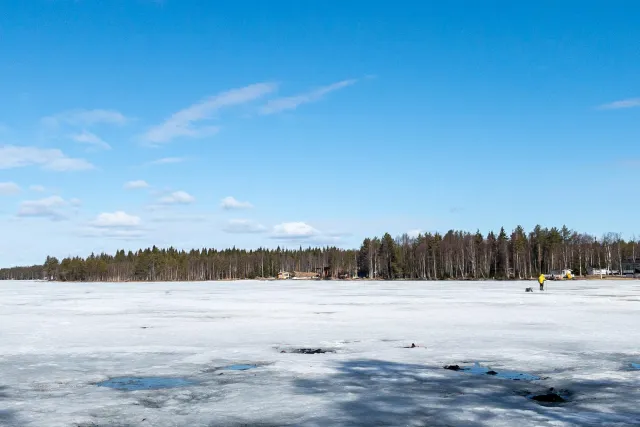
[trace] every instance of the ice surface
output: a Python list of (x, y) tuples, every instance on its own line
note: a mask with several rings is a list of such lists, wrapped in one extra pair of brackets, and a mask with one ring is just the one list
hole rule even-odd
[[(640, 418), (638, 371), (629, 368), (630, 361), (640, 361), (640, 337), (635, 332), (640, 304), (640, 286), (634, 281), (552, 282), (545, 292), (524, 293), (529, 282), (282, 282), (86, 284), (0, 281), (0, 426), (237, 426), (244, 425), (283, 426), (514, 426), (637, 425)], [(122, 391), (96, 385), (100, 382), (120, 377), (165, 377), (190, 379), (194, 384), (171, 388)], [(441, 369), (445, 365), (471, 366), (475, 361), (498, 372), (524, 372), (544, 379), (535, 381), (505, 381), (490, 375), (473, 375)], [(545, 394), (551, 387), (571, 392), (567, 404), (543, 406), (527, 396)], [(280, 351), (295, 348), (332, 349), (333, 353), (306, 355)], [(259, 369), (223, 370), (231, 365), (257, 365)], [(419, 346), (409, 351), (403, 347), (413, 343)]]
[(127, 391), (160, 389), (186, 386), (194, 384), (196, 383), (184, 378), (162, 377), (117, 377), (97, 383), (98, 386), (107, 387), (119, 390)]
[(460, 372), (470, 373), (476, 375), (490, 375), (498, 378), (514, 380), (533, 381), (542, 379), (538, 376), (529, 374), (528, 373), (504, 370), (496, 370), (485, 367), (476, 362), (472, 367), (466, 367), (462, 366)]

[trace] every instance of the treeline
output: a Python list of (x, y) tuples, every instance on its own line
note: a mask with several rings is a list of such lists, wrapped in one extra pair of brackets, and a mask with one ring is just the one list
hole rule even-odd
[(427, 233), (412, 237), (406, 234), (394, 238), (387, 233), (381, 238), (366, 238), (359, 249), (347, 250), (334, 247), (287, 249), (269, 249), (245, 250), (233, 248), (224, 250), (204, 249), (187, 251), (152, 247), (134, 252), (119, 250), (114, 254), (91, 254), (88, 258), (68, 257), (61, 260), (49, 255), (43, 265), (0, 269), (0, 279), (28, 280), (39, 279), (66, 281), (188, 281), (249, 279), (275, 277), (281, 271), (317, 272), (326, 278), (353, 277), (376, 279), (415, 279), (430, 280), (453, 279), (524, 279), (566, 268), (571, 269), (578, 275), (584, 275), (591, 267), (622, 271), (624, 260), (636, 259), (640, 243), (634, 239), (626, 241), (618, 233), (609, 233), (599, 238), (570, 230), (566, 227), (543, 228), (538, 225), (529, 233), (519, 226), (509, 234), (502, 228), (499, 233), (490, 232), (486, 235), (452, 230), (445, 234)]

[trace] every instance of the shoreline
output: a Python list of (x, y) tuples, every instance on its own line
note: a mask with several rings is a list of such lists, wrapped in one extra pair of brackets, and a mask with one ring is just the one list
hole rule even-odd
[[(383, 279), (379, 278), (373, 279), (366, 278), (350, 279), (289, 279), (259, 278), (249, 279), (246, 278), (242, 279), (195, 280), (146, 280), (142, 281), (130, 280), (81, 281), (65, 280), (67, 281), (55, 280), (29, 279), (5, 279), (0, 281), (26, 281), (56, 283), (137, 283), (141, 284), (148, 283), (191, 283), (200, 282), (204, 283), (229, 282), (247, 282), (251, 281), (268, 282), (294, 282), (303, 281), (332, 282), (393, 282), (397, 281), (410, 282), (485, 282), (489, 281), (506, 282), (528, 282), (532, 281), (537, 282), (537, 278), (507, 279), (494, 278), (478, 279), (471, 279), (467, 278), (463, 279), (405, 279), (401, 278), (395, 279)], [(608, 276), (583, 276), (570, 279), (548, 279), (547, 282), (593, 281), (593, 280), (612, 281), (635, 281), (640, 280), (640, 277)]]

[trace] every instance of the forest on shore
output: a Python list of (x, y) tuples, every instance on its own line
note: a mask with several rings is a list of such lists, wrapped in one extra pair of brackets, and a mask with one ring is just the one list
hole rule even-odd
[(119, 250), (114, 254), (92, 254), (85, 258), (67, 257), (60, 260), (54, 256), (48, 256), (42, 265), (6, 268), (0, 269), (0, 280), (34, 280), (123, 282), (128, 281), (190, 281), (251, 279), (276, 277), (279, 272), (320, 272), (330, 278), (358, 277), (372, 279), (464, 280), (477, 279), (524, 279), (566, 268), (581, 276), (591, 268), (604, 268), (621, 271), (624, 260), (636, 259), (640, 243), (634, 239), (624, 240), (619, 233), (608, 233), (599, 238), (563, 227), (544, 228), (537, 226), (529, 233), (519, 226), (509, 234), (502, 228), (496, 235), (493, 231), (486, 234), (450, 230), (445, 234), (427, 233), (412, 237), (406, 234), (394, 238), (388, 233), (381, 237), (366, 238), (359, 249), (344, 249), (333, 247), (284, 248), (247, 250), (234, 248), (221, 250), (206, 248), (187, 251), (172, 248), (162, 249), (155, 247), (131, 251)]

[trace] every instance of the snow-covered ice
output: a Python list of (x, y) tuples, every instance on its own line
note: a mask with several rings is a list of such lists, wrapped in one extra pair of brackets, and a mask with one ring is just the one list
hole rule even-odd
[[(60, 283), (0, 281), (0, 426), (309, 426), (509, 426), (640, 425), (640, 372), (631, 365), (640, 362), (640, 335), (637, 330), (640, 307), (640, 281), (582, 281), (550, 282), (545, 292), (524, 293), (530, 282), (306, 282), (302, 281), (210, 283)], [(120, 377), (164, 377), (180, 379), (174, 387), (128, 391), (98, 386), (99, 382)], [(492, 375), (474, 375), (442, 369), (444, 365), (472, 366), (476, 363), (495, 371), (513, 371), (536, 375), (540, 380), (515, 381)], [(543, 405), (527, 397), (547, 390), (566, 390), (569, 401), (561, 405)], [(290, 351), (299, 348), (335, 350), (321, 354), (297, 354)], [(248, 369), (231, 369), (231, 365), (256, 365)]]

